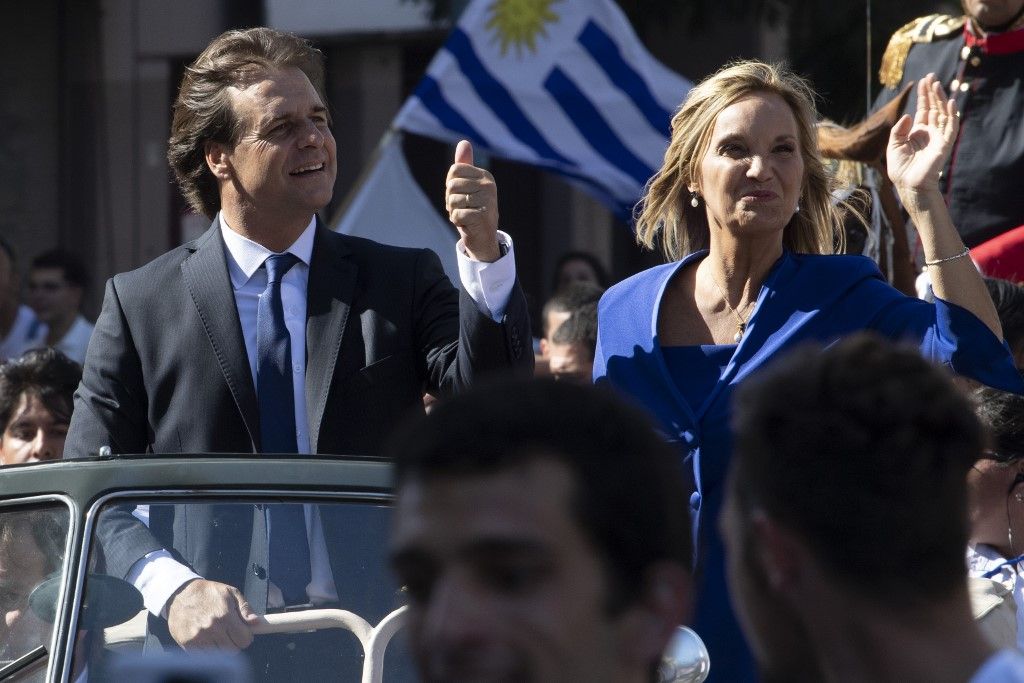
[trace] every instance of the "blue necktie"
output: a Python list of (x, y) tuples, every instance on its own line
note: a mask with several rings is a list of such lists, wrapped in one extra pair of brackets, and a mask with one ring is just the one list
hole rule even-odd
[[(270, 255), (264, 263), (267, 275), (267, 286), (259, 300), (257, 311), (257, 389), (263, 453), (295, 454), (297, 449), (290, 337), (285, 324), (281, 292), (281, 281), (290, 268), (298, 262), (298, 258), (290, 253)], [(306, 603), (306, 587), (310, 579), (310, 561), (303, 507), (296, 504), (269, 505), (270, 529), (270, 579), (279, 587), (287, 605)]]

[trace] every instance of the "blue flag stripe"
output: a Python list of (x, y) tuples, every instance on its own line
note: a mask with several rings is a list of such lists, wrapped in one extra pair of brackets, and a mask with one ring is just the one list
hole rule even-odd
[(544, 82), (544, 88), (558, 103), (568, 117), (576, 126), (582, 135), (597, 153), (615, 167), (632, 178), (642, 187), (654, 171), (625, 146), (597, 109), (572, 80), (556, 66)]
[(417, 87), (414, 94), (445, 128), (465, 136), (473, 143), (486, 147), (491, 147), (486, 137), (473, 126), (446, 100), (436, 80), (428, 75), (424, 75)]
[(575, 163), (558, 153), (526, 116), (511, 94), (486, 68), (474, 50), (467, 34), (456, 26), (444, 47), (454, 56), (462, 72), (473, 86), (479, 97), (518, 139), (542, 158), (556, 161), (575, 168)]
[(588, 22), (577, 38), (579, 43), (602, 69), (614, 85), (624, 94), (627, 99), (632, 101), (653, 128), (666, 138), (670, 138), (670, 122), (673, 114), (661, 106), (654, 96), (643, 78), (623, 57), (617, 45), (610, 36), (592, 20)]

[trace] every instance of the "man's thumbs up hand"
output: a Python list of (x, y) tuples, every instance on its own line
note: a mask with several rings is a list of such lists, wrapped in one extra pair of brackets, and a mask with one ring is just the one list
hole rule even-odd
[(451, 221), (456, 227), (462, 239), (467, 253), (472, 259), (485, 262), (495, 262), (500, 256), (497, 234), (498, 218), (496, 185), (492, 176), (488, 171), (473, 166), (473, 148), (468, 141), (462, 140), (457, 145), (453, 164), (450, 168), (446, 180), (445, 203)]

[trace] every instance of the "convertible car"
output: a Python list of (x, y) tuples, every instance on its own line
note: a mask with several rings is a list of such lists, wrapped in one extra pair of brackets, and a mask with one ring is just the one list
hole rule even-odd
[[(308, 681), (415, 681), (403, 633), (405, 598), (388, 567), (386, 548), (390, 511), (390, 466), (384, 461), (362, 458), (285, 458), (242, 456), (145, 456), (118, 456), (7, 467), (0, 472), (0, 681), (209, 681), (248, 682), (277, 680), (274, 664), (292, 655), (308, 660)], [(308, 522), (313, 514), (323, 535), (315, 543), (329, 554), (338, 599), (301, 609), (274, 610), (272, 597), (260, 617), (253, 646), (238, 654), (174, 652), (160, 645), (166, 622), (146, 609), (142, 596), (117, 568), (120, 541), (141, 529), (161, 540), (178, 560), (187, 555), (189, 538), (214, 536), (216, 552), (210, 567), (241, 567), (238, 583), (265, 579), (265, 569), (248, 554), (268, 530), (261, 524), (271, 506), (302, 506)], [(699, 683), (710, 668), (705, 648), (693, 632), (682, 628), (663, 660), (661, 680)]]

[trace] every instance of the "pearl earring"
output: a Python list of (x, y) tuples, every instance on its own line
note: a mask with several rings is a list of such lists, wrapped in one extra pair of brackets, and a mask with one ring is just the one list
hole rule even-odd
[(691, 192), (691, 198), (690, 203), (693, 208), (698, 208), (699, 204), (698, 196), (696, 192)]
[(799, 203), (796, 204), (795, 212), (800, 212), (801, 208)]

